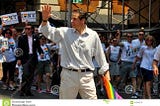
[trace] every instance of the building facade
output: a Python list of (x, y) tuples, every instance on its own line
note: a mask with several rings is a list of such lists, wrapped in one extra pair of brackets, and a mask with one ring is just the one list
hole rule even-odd
[[(90, 13), (89, 17), (87, 21), (90, 23), (96, 24), (104, 27), (103, 28), (103, 29), (110, 30), (112, 29), (112, 26), (116, 24), (120, 26), (120, 29), (122, 24), (126, 25), (128, 24), (135, 25), (139, 25), (136, 27), (141, 27), (141, 25), (158, 24), (160, 21), (160, 0), (124, 0), (124, 5), (122, 2), (123, 0), (83, 0), (83, 2), (81, 3), (73, 3), (72, 5), (72, 9), (79, 8), (80, 8), (85, 11)], [(39, 25), (41, 21), (41, 7), (46, 3), (52, 6), (52, 12), (53, 16), (51, 17), (53, 20), (57, 20), (65, 22), (64, 23), (65, 26), (67, 22), (67, 17), (66, 13), (68, 12), (67, 7), (68, 0), (0, 0), (0, 15), (16, 12), (18, 13), (24, 11), (36, 11), (37, 13), (37, 22), (33, 24), (38, 25)], [(21, 22), (20, 25), (22, 24)]]

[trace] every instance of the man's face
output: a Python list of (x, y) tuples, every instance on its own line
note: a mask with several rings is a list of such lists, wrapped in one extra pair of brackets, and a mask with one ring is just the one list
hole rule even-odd
[(29, 26), (25, 26), (25, 32), (27, 35), (32, 33), (32, 27), (28, 25)]
[(79, 13), (74, 12), (72, 13), (71, 22), (72, 28), (78, 29), (82, 24), (82, 20), (79, 19)]
[(38, 34), (39, 33), (38, 28), (35, 28), (34, 31), (35, 34)]
[(127, 37), (128, 42), (131, 42), (133, 37), (133, 35), (129, 33), (128, 32)]
[(144, 32), (139, 32), (138, 34), (138, 38), (141, 40), (144, 39)]

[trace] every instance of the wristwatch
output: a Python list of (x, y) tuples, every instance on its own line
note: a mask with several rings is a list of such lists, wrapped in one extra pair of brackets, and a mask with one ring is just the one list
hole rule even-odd
[(49, 20), (42, 20), (43, 22), (47, 22)]

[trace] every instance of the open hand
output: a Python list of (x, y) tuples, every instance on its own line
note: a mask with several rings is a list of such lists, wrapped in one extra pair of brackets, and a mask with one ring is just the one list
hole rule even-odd
[(47, 5), (44, 5), (42, 8), (42, 19), (44, 20), (48, 20), (51, 16), (51, 5), (50, 7), (47, 3)]

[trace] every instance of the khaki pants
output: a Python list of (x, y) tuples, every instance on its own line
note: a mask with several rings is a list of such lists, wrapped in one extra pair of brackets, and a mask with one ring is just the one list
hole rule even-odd
[(61, 74), (61, 81), (59, 94), (59, 98), (62, 99), (76, 99), (76, 98), (78, 94), (79, 93), (82, 99), (97, 99), (95, 84), (94, 79), (93, 72), (79, 72), (71, 71), (67, 69), (63, 68)]
[(0, 62), (0, 81), (2, 79), (3, 75), (3, 73), (2, 62)]

